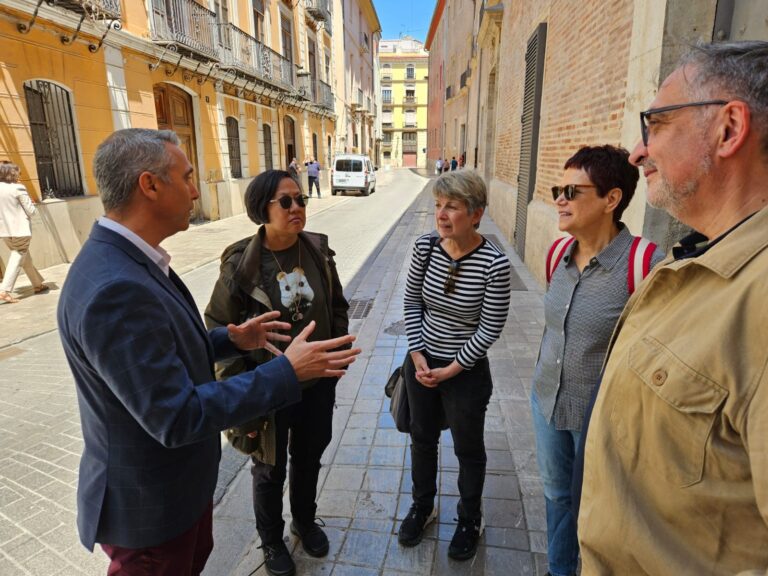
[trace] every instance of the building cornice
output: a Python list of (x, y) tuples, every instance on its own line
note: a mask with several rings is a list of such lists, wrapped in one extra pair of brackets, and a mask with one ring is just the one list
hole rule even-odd
[(426, 40), (424, 46), (425, 50), (429, 51), (433, 40), (441, 21), (445, 5), (445, 0), (438, 0), (435, 7)]

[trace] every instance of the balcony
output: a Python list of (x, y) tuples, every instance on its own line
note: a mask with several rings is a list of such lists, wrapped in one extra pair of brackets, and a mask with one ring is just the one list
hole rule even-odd
[(314, 103), (331, 111), (335, 111), (334, 98), (331, 86), (318, 79), (314, 79), (308, 74), (298, 75), (297, 81), (299, 91), (305, 99)]
[(366, 33), (362, 32), (359, 39), (359, 45), (361, 54), (370, 52), (370, 47), (368, 35)]
[(285, 89), (292, 90), (296, 85), (294, 77), (293, 65), (285, 58), (259, 42), (250, 35), (231, 24), (221, 24), (219, 28), (219, 56), (222, 68), (229, 68), (246, 75), (260, 78)]
[(121, 4), (120, 0), (58, 0), (55, 4), (55, 6), (63, 8), (91, 18), (97, 20), (119, 20), (121, 17)]
[(390, 73), (383, 73), (381, 77), (381, 81), (384, 83), (391, 83), (392, 81), (392, 74)]
[(415, 153), (418, 151), (417, 148), (417, 142), (413, 141), (403, 141), (402, 146), (402, 152), (405, 153)]
[(414, 95), (407, 95), (403, 97), (403, 104), (406, 105), (413, 105), (417, 104), (417, 97)]
[(389, 96), (383, 96), (382, 99), (382, 104), (385, 105), (392, 105), (393, 103), (393, 99), (391, 95)]
[(403, 125), (404, 128), (413, 128), (417, 126), (417, 124), (416, 120), (404, 120)]
[(152, 18), (151, 40), (160, 45), (173, 46), (182, 53), (200, 56), (213, 60), (218, 60), (217, 41), (217, 23), (215, 14), (192, 0), (151, 0)]
[(313, 19), (317, 22), (322, 22), (327, 32), (331, 35), (332, 29), (332, 18), (328, 6), (328, 0), (305, 0), (305, 12)]
[(385, 149), (391, 149), (392, 145), (392, 141), (390, 140), (383, 140), (381, 143), (382, 148)]
[(393, 128), (393, 124), (391, 120), (387, 121), (382, 121), (382, 128), (385, 130), (392, 130)]

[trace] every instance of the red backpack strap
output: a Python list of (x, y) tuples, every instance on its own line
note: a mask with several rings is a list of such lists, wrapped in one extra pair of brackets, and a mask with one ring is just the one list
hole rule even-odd
[(642, 281), (649, 273), (651, 269), (651, 258), (658, 245), (642, 237), (634, 237), (630, 248), (627, 285), (630, 296)]
[(549, 285), (553, 274), (564, 254), (566, 250), (574, 240), (574, 237), (570, 236), (565, 236), (555, 240), (551, 246), (547, 255), (546, 264), (546, 281)]

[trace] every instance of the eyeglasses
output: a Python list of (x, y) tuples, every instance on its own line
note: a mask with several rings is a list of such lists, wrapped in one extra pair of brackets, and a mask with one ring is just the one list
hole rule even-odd
[(551, 188), (553, 200), (556, 202), (562, 194), (567, 201), (572, 201), (577, 194), (581, 193), (580, 187), (587, 188), (596, 188), (596, 186), (591, 184), (569, 184), (564, 186), (554, 186)]
[(284, 195), (276, 199), (273, 199), (268, 202), (273, 203), (278, 202), (280, 206), (285, 210), (289, 210), (293, 202), (301, 208), (305, 208), (310, 197), (306, 195), (300, 195), (293, 197), (288, 195)]
[(448, 268), (448, 275), (446, 279), (443, 287), (443, 291), (445, 295), (451, 294), (455, 289), (456, 278), (458, 274), (459, 264), (458, 262), (450, 261)]
[(723, 106), (729, 103), (728, 101), (720, 100), (709, 100), (705, 101), (695, 102), (673, 105), (651, 109), (641, 112), (640, 111), (641, 131), (643, 144), (647, 147), (648, 143), (648, 118), (655, 114), (663, 113), (690, 107), (697, 107), (715, 105)]

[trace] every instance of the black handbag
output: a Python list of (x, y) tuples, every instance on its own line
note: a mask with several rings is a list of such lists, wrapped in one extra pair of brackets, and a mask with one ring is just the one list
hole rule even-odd
[(396, 368), (390, 377), (385, 387), (385, 395), (391, 399), (390, 406), (390, 411), (396, 427), (398, 431), (405, 433), (410, 433), (410, 412), (403, 369), (405, 362), (403, 366)]

